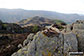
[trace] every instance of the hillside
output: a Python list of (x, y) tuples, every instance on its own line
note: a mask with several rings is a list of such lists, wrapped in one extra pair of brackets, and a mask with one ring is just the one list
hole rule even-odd
[(49, 26), (56, 23), (57, 24), (63, 25), (62, 24), (66, 25), (66, 23), (60, 20), (56, 20), (45, 18), (46, 17), (34, 16), (36, 17), (32, 17), (27, 19), (21, 20), (21, 21), (16, 24), (18, 24), (23, 27), (31, 26), (35, 26), (35, 25), (43, 27), (48, 26)]
[(67, 23), (71, 23), (78, 19), (83, 20), (84, 20), (84, 15), (74, 14), (66, 14), (55, 12), (49, 11), (35, 10), (31, 10), (17, 9), (0, 9), (0, 20), (4, 21), (2, 22), (6, 22), (13, 23), (18, 22), (23, 19), (25, 19), (36, 16), (40, 16), (52, 19), (60, 19), (66, 21)]
[(21, 21), (16, 24), (18, 24), (22, 26), (31, 26), (36, 25), (41, 26), (39, 25), (46, 24), (50, 25), (54, 22), (50, 19), (48, 19), (43, 17), (35, 16), (36, 17), (27, 18), (29, 19), (21, 20)]
[(4, 34), (9, 33), (23, 33), (24, 31), (25, 30), (18, 25), (14, 23), (6, 23), (0, 22), (0, 33), (6, 33)]
[(31, 26), (26, 28), (22, 28), (22, 27), (14, 23), (5, 23), (0, 20), (0, 56), (12, 56), (10, 55), (19, 49), (18, 46), (20, 44), (27, 38), (28, 34), (33, 33), (35, 33), (42, 30), (44, 29), (38, 26), (35, 27)]

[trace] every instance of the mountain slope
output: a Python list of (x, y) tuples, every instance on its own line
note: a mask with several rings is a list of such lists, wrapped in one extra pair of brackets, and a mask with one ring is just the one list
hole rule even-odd
[(50, 19), (48, 19), (43, 17), (35, 16), (36, 17), (27, 18), (29, 19), (22, 20), (19, 22), (17, 23), (22, 26), (27, 25), (27, 26), (36, 25), (46, 24), (50, 24), (50, 25), (54, 22)]
[(66, 14), (55, 12), (49, 11), (35, 10), (31, 10), (17, 9), (0, 9), (0, 20), (4, 21), (2, 22), (7, 22), (11, 23), (18, 22), (23, 19), (25, 19), (36, 16), (40, 16), (52, 19), (60, 19), (66, 21), (68, 22), (66, 23), (70, 23), (78, 19), (84, 20), (82, 19), (84, 19), (84, 15), (72, 14)]
[(60, 20), (56, 20), (45, 18), (46, 17), (34, 16), (36, 17), (32, 17), (27, 19), (22, 20), (16, 24), (20, 24), (19, 25), (24, 27), (31, 26), (35, 26), (36, 25), (44, 27), (45, 26), (49, 26), (56, 23), (57, 24), (63, 25), (62, 24), (66, 25), (66, 23)]

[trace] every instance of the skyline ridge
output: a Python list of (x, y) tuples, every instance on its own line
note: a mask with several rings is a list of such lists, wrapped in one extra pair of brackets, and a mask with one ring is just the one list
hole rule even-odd
[(32, 11), (42, 11), (53, 12), (65, 14), (75, 14), (84, 15), (84, 14), (76, 13), (65, 13), (56, 11), (44, 10), (33, 10), (21, 8), (11, 8), (13, 9), (7, 8), (0, 8), (1, 11), (1, 9), (12, 10), (21, 10)]

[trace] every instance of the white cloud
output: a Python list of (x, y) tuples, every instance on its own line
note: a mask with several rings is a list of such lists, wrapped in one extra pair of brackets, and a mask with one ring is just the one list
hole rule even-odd
[(42, 10), (55, 11), (65, 13), (80, 13), (84, 14), (84, 0), (0, 0), (0, 8), (10, 8), (8, 9), (21, 8), (31, 10)]

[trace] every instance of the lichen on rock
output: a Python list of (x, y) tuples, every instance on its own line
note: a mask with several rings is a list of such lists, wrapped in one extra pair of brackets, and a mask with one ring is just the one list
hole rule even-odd
[(27, 38), (23, 43), (23, 47), (12, 55), (13, 56), (20, 56), (18, 55), (23, 56), (21, 55), (26, 56), (68, 56), (69, 52), (74, 52), (83, 51), (84, 53), (84, 44), (83, 46), (84, 42), (84, 22), (82, 21), (76, 21), (75, 23), (68, 25), (67, 25), (63, 31), (61, 31), (58, 29), (54, 27), (52, 27), (52, 26), (42, 31), (37, 32), (34, 36), (34, 34), (30, 34)]

